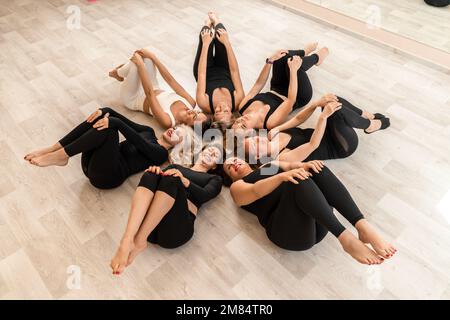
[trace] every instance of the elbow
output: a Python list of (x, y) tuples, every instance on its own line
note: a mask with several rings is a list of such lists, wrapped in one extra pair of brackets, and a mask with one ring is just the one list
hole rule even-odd
[(308, 151), (309, 150), (310, 152), (309, 153), (313, 152), (315, 150), (319, 147), (320, 143), (320, 141), (317, 141), (313, 140), (315, 141), (310, 141), (308, 145), (309, 145)]

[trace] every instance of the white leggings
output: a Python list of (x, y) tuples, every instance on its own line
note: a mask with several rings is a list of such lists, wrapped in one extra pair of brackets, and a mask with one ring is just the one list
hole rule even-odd
[[(146, 96), (139, 76), (137, 67), (132, 61), (128, 61), (127, 63), (117, 70), (118, 75), (125, 80), (121, 83), (120, 92), (120, 98), (123, 105), (132, 110), (139, 111), (144, 111), (144, 103)], [(154, 90), (161, 90), (157, 79), (157, 69), (151, 60), (146, 58), (144, 61), (147, 72), (148, 75)]]

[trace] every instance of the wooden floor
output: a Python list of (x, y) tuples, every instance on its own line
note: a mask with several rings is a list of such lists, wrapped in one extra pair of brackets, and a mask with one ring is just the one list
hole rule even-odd
[[(99, 0), (91, 4), (83, 0), (11, 0), (0, 3), (0, 299), (23, 298), (64, 299), (97, 298), (101, 299), (234, 298), (341, 299), (450, 298), (450, 146), (450, 76), (393, 53), (261, 1), (241, 0), (238, 6), (231, 0), (207, 1), (196, 0), (152, 1)], [(329, 235), (318, 245), (306, 252), (292, 252), (281, 250), (268, 241), (256, 218), (233, 206), (226, 187), (217, 199), (204, 206), (197, 220), (195, 237), (183, 247), (168, 251), (152, 245), (120, 278), (111, 275), (109, 265), (126, 222), (131, 197), (140, 175), (132, 176), (122, 187), (109, 191), (99, 191), (91, 186), (80, 170), (80, 157), (74, 157), (66, 168), (35, 168), (21, 160), (24, 154), (34, 148), (52, 144), (99, 106), (110, 105), (117, 108), (118, 83), (107, 77), (108, 70), (125, 61), (134, 49), (150, 45), (192, 94), (196, 86), (192, 74), (192, 64), (197, 42), (197, 35), (206, 11), (217, 10), (228, 28), (241, 68), (245, 89), (249, 89), (268, 53), (280, 48), (297, 48), (314, 39), (329, 47), (332, 54), (323, 65), (310, 71), (316, 96), (333, 91), (369, 111), (386, 113), (391, 117), (392, 127), (386, 131), (370, 135), (361, 134), (359, 149), (350, 159), (327, 162), (346, 185), (365, 214), (399, 250), (396, 257), (380, 266), (361, 266), (343, 253), (336, 239)], [(82, 9), (81, 31), (66, 29), (67, 5), (75, 3)], [(134, 119), (157, 126), (153, 120), (142, 114), (118, 109)], [(73, 269), (81, 272), (80, 287), (74, 280)]]
[(423, 0), (398, 0), (394, 1), (386, 0), (306, 0), (311, 2), (356, 19), (374, 24), (384, 29), (450, 53), (450, 7), (439, 8), (427, 5)]

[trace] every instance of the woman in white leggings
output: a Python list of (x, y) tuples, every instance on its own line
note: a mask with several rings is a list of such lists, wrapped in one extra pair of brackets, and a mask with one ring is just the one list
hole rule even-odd
[[(178, 82), (173, 77), (167, 69), (152, 52), (146, 49), (142, 49), (135, 52), (129, 62), (118, 67), (109, 73), (110, 76), (122, 82), (120, 90), (120, 98), (123, 105), (132, 110), (145, 112), (155, 117), (158, 122), (165, 128), (173, 127), (179, 124), (184, 124), (193, 126), (195, 122), (199, 122), (203, 123), (209, 119), (196, 104), (196, 102)], [(158, 69), (163, 78), (174, 92), (161, 90), (157, 78)]]

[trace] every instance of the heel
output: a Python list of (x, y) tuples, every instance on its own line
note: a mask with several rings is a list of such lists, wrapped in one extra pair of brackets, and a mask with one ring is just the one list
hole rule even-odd
[(377, 130), (370, 132), (366, 132), (368, 131), (364, 130), (364, 133), (369, 134), (376, 132), (380, 130), (383, 130), (389, 127), (390, 125), (390, 119), (385, 117), (384, 117), (380, 119), (376, 119), (381, 121), (381, 127)]

